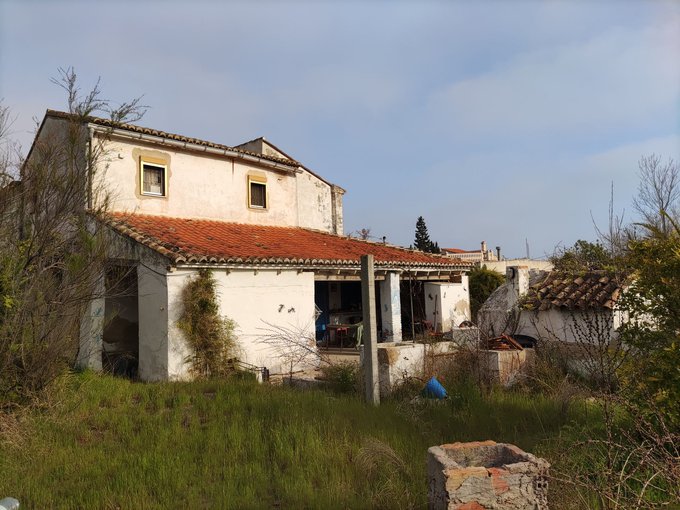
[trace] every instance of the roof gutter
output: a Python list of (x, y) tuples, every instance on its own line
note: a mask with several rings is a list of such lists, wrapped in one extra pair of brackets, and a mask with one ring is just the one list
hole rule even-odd
[[(334, 271), (340, 273), (344, 271), (361, 271), (361, 265), (349, 265), (345, 266), (333, 265), (323, 265), (283, 264), (261, 264), (225, 263), (187, 262), (181, 261), (179, 262), (173, 262), (172, 266), (177, 269), (198, 269), (202, 268), (211, 269), (233, 269), (264, 270), (287, 270), (310, 271)], [(430, 273), (447, 274), (465, 272), (469, 271), (470, 267), (466, 266), (442, 267), (406, 267), (382, 266), (376, 265), (375, 272), (396, 272), (401, 274), (418, 273)]]
[(217, 148), (189, 142), (185, 142), (143, 133), (138, 133), (118, 128), (104, 127), (94, 123), (89, 123), (88, 127), (94, 131), (132, 140), (137, 140), (155, 144), (163, 145), (181, 149), (212, 154), (240, 160), (264, 166), (270, 169), (291, 174), (303, 173), (299, 167), (287, 165), (252, 155), (233, 150)]

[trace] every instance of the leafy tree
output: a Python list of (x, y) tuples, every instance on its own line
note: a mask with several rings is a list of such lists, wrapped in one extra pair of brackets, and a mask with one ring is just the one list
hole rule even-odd
[(495, 271), (487, 269), (485, 266), (475, 268), (468, 273), (471, 310), (472, 318), (473, 322), (476, 322), (477, 313), (481, 306), (486, 301), (493, 291), (505, 282), (505, 278), (500, 274)]
[(629, 372), (624, 374), (628, 388), (643, 408), (651, 409), (650, 403), (665, 416), (676, 429), (680, 429), (680, 331), (680, 226), (667, 216), (665, 226), (643, 225), (648, 234), (643, 238), (631, 241), (629, 248), (630, 264), (635, 267), (635, 278), (629, 292), (625, 294), (620, 305), (630, 318), (621, 328), (622, 340), (633, 346), (639, 354), (632, 359)]
[(576, 272), (592, 270), (614, 270), (615, 260), (599, 242), (594, 243), (583, 240), (577, 240), (572, 248), (558, 249), (550, 259), (556, 271), (571, 272)]
[(431, 241), (425, 221), (423, 217), (419, 216), (417, 220), (416, 225), (414, 247), (420, 251), (432, 253), (441, 253), (437, 243)]

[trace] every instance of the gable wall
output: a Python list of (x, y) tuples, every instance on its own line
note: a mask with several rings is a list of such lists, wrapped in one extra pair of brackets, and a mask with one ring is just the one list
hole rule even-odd
[[(108, 143), (106, 166), (99, 174), (100, 182), (104, 182), (111, 193), (110, 210), (182, 217), (207, 218), (226, 221), (267, 225), (297, 225), (297, 198), (295, 181), (296, 176), (270, 170), (266, 168), (234, 160), (178, 151), (146, 144), (115, 139)], [(167, 166), (167, 197), (144, 196), (140, 189), (140, 160), (143, 156), (166, 162)], [(248, 175), (266, 178), (268, 209), (248, 208)]]

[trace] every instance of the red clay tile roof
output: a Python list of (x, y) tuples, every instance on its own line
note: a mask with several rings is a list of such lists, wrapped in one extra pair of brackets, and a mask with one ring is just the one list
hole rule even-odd
[[(271, 155), (261, 154), (235, 147), (225, 145), (217, 143), (153, 129), (125, 123), (111, 121), (113, 120), (90, 116), (83, 119), (84, 121), (102, 126), (130, 131), (158, 137), (222, 150), (226, 150), (249, 155), (283, 164), (295, 168), (301, 165), (300, 163), (290, 158), (283, 158)], [(46, 116), (54, 117), (72, 120), (79, 120), (76, 115), (54, 110), (47, 109)]]
[(207, 263), (212, 264), (253, 264), (311, 266), (356, 266), (360, 264), (360, 255), (374, 254), (376, 267), (453, 270), (470, 268), (470, 263), (448, 257), (436, 255), (300, 228), (253, 225), (202, 219), (192, 219), (122, 213), (111, 213), (106, 222), (118, 232), (154, 250), (170, 259), (175, 264)]
[(613, 308), (626, 281), (624, 277), (607, 272), (594, 270), (578, 274), (568, 274), (556, 271), (550, 272), (531, 285), (523, 301), (523, 308), (534, 310), (546, 310), (551, 308), (584, 309), (594, 309)]

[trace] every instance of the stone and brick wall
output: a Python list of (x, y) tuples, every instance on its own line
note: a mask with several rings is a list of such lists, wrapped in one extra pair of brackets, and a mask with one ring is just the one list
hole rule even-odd
[(445, 444), (428, 449), (429, 508), (433, 510), (547, 510), (547, 478), (549, 463), (526, 452), (511, 444), (497, 443), (493, 441)]

